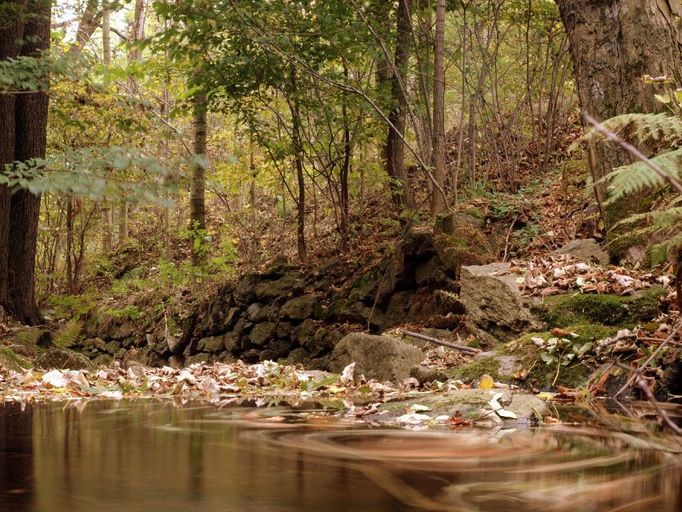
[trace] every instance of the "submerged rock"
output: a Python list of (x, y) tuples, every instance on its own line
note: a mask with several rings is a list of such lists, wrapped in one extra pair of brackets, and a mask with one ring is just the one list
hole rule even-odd
[(339, 373), (350, 363), (355, 362), (355, 376), (361, 375), (381, 381), (401, 381), (410, 376), (410, 371), (424, 359), (424, 355), (421, 350), (400, 340), (387, 336), (378, 336), (359, 333), (352, 333), (340, 340), (332, 352), (329, 365), (331, 371)]

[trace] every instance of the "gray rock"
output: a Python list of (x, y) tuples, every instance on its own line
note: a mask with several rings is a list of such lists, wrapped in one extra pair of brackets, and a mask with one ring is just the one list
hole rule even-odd
[(595, 262), (604, 265), (609, 264), (609, 256), (593, 238), (581, 239), (572, 240), (556, 251), (557, 254), (568, 254), (576, 258), (586, 262)]
[(274, 281), (267, 281), (257, 284), (254, 289), (254, 293), (257, 299), (262, 300), (268, 300), (280, 297), (285, 297), (293, 293), (302, 291), (304, 287), (304, 283), (298, 272), (293, 272), (284, 275), (283, 277)]
[[(550, 414), (549, 408), (545, 402), (533, 395), (522, 393), (514, 393), (510, 391), (470, 389), (448, 391), (442, 394), (427, 395), (419, 398), (419, 404), (430, 408), (429, 415), (433, 417), (444, 415), (451, 416), (456, 413), (466, 417), (470, 415), (477, 416), (483, 411), (491, 410), (489, 402), (496, 394), (501, 393), (498, 403), (506, 410), (515, 413), (517, 419), (504, 419), (503, 423), (509, 426), (519, 425), (528, 426), (534, 422)], [(379, 409), (395, 416), (403, 414), (413, 402), (407, 401), (400, 401), (383, 404)]]
[(292, 347), (290, 340), (278, 339), (267, 344), (266, 348), (262, 351), (261, 356), (261, 360), (268, 360), (277, 361), (287, 356)]
[(273, 322), (264, 322), (255, 325), (251, 331), (249, 338), (252, 343), (259, 346), (264, 345), (268, 341), (272, 340), (275, 336), (276, 324)]
[(397, 382), (409, 377), (411, 369), (420, 363), (424, 358), (423, 352), (415, 347), (389, 336), (376, 336), (359, 333), (352, 333), (340, 340), (332, 352), (329, 364), (330, 370), (338, 373), (346, 366), (352, 362), (356, 362), (355, 373), (356, 377), (363, 374), (368, 378), (372, 378), (382, 381), (387, 380)]
[(246, 311), (246, 315), (249, 320), (253, 322), (258, 322), (264, 319), (260, 315), (263, 309), (263, 305), (260, 303), (254, 303), (249, 306)]
[(509, 273), (511, 265), (507, 263), (495, 263), (481, 266), (464, 266), (461, 270), (461, 286), (460, 299), (466, 310), (468, 322), (481, 332), (484, 342), (491, 338), (499, 340), (508, 341), (515, 338), (526, 329), (539, 329), (539, 325), (525, 304), (516, 279), (516, 275)]
[(299, 320), (304, 320), (312, 316), (315, 306), (319, 300), (317, 296), (313, 295), (303, 295), (305, 296), (295, 298), (290, 300), (284, 304), (280, 311), (280, 316), (286, 319)]
[(239, 317), (241, 310), (235, 307), (230, 308), (225, 316), (220, 323), (221, 327), (221, 331), (226, 332), (232, 329), (236, 323)]
[(94, 365), (88, 358), (72, 350), (56, 347), (52, 347), (42, 352), (36, 359), (34, 364), (36, 368), (49, 369), (71, 369), (75, 370), (88, 369), (93, 369)]
[(213, 337), (208, 337), (200, 339), (197, 344), (197, 350), (202, 352), (215, 353), (219, 353), (225, 350), (225, 342), (223, 336), (215, 336)]
[(93, 365), (97, 366), (98, 367), (102, 366), (107, 367), (111, 365), (113, 363), (114, 359), (112, 355), (108, 354), (100, 354), (92, 360)]
[(238, 353), (240, 349), (239, 339), (235, 334), (230, 333), (223, 337), (224, 349), (234, 355)]
[(287, 359), (287, 364), (291, 365), (302, 364), (309, 360), (310, 356), (309, 352), (305, 348), (299, 347), (289, 352)]
[(246, 351), (241, 355), (239, 359), (248, 364), (253, 364), (258, 362), (261, 358), (260, 351), (255, 349), (251, 349)]
[(106, 343), (100, 338), (89, 338), (84, 340), (81, 345), (83, 349), (88, 350), (93, 350), (102, 352), (106, 352)]
[(209, 354), (205, 353), (200, 353), (198, 354), (192, 355), (186, 358), (183, 365), (188, 366), (197, 363), (205, 363), (209, 361)]

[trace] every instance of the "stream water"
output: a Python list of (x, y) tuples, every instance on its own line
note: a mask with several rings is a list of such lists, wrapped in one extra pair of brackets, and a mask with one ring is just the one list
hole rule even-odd
[(320, 511), (510, 511), (679, 512), (682, 508), (682, 457), (653, 449), (634, 437), (591, 429), (544, 428), (493, 432), (476, 430), (419, 432), (373, 429), (324, 417), (316, 407), (223, 408), (179, 406), (148, 401), (132, 403), (84, 402), (78, 405), (52, 404), (36, 405), (0, 404), (0, 511), (16, 512), (165, 511), (219, 512)]

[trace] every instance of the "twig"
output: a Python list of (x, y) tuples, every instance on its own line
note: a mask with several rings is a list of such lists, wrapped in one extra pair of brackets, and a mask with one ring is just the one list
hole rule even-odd
[(648, 400), (652, 405), (659, 416), (677, 435), (682, 435), (682, 429), (671, 420), (665, 410), (663, 410), (655, 399), (645, 380), (639, 371), (636, 371), (636, 384), (644, 393)]
[(680, 331), (680, 321), (679, 319), (673, 327), (670, 334), (644, 363), (633, 371), (625, 383), (614, 396), (615, 398), (621, 394), (632, 385), (640, 372), (650, 364), (667, 345), (671, 342), (673, 337)]
[(423, 334), (405, 330), (399, 329), (398, 333), (402, 333), (408, 336), (412, 337), (457, 350), (471, 355), (477, 354), (481, 352), (480, 350), (475, 348), (456, 344), (452, 343), (429, 336)]
[(519, 214), (516, 214), (508, 230), (507, 234), (505, 238), (505, 243), (504, 254), (502, 262), (506, 262), (508, 254), (510, 239), (513, 229), (513, 228), (516, 223), (518, 219)]

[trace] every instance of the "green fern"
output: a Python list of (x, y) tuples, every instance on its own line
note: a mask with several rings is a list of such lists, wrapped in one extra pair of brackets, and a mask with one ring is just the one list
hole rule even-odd
[(23, 329), (15, 333), (13, 337), (13, 341), (18, 344), (30, 347), (35, 347), (40, 337), (43, 332), (43, 330), (37, 327), (28, 327), (30, 328)]
[(82, 323), (76, 320), (71, 320), (66, 323), (54, 334), (53, 339), (54, 344), (59, 347), (66, 348), (70, 347), (81, 341), (82, 337), (81, 333), (83, 327)]
[[(659, 114), (625, 114), (613, 117), (601, 123), (604, 128), (613, 133), (617, 134), (627, 141), (633, 144), (644, 144), (670, 148), (676, 147), (682, 143), (682, 118), (665, 113)], [(606, 140), (606, 135), (592, 127), (582, 136), (573, 143), (570, 150), (575, 150), (584, 143), (596, 143)]]
[[(608, 183), (610, 192), (609, 202), (613, 202), (625, 196), (637, 193), (647, 189), (655, 189), (662, 188), (667, 185), (666, 181), (643, 162), (639, 161), (632, 164), (617, 168), (605, 176), (602, 181)], [(682, 168), (682, 148), (665, 152), (650, 159), (651, 162), (657, 165), (671, 175), (680, 179)]]

